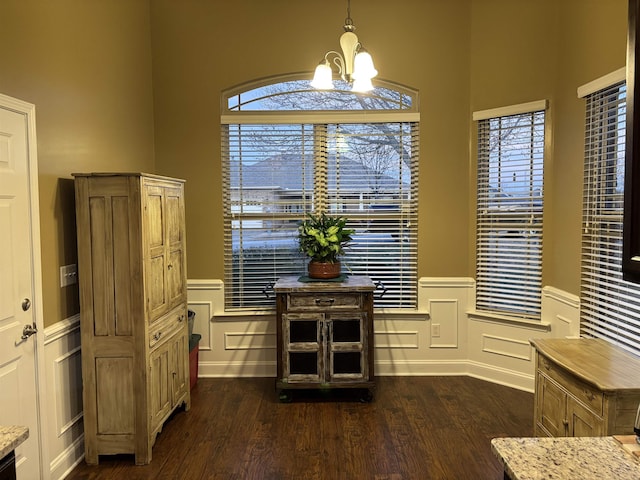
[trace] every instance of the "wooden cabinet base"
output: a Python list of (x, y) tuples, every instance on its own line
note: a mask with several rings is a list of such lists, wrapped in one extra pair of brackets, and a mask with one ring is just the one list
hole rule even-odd
[(584, 437), (607, 436), (618, 434), (633, 434), (633, 425), (640, 398), (640, 359), (601, 339), (538, 339), (530, 341), (536, 350), (536, 374), (534, 405), (534, 432), (536, 436), (563, 437), (580, 436)]
[(320, 385), (312, 383), (306, 384), (290, 384), (286, 382), (276, 381), (276, 391), (280, 401), (286, 403), (292, 401), (297, 392), (302, 393), (308, 391), (321, 391), (330, 399), (333, 391), (340, 391), (341, 394), (346, 395), (351, 399), (356, 399), (365, 403), (370, 402), (374, 399), (376, 390), (376, 385), (375, 381), (370, 381), (346, 384)]
[(373, 291), (376, 287), (367, 276), (351, 276), (340, 282), (300, 282), (297, 277), (282, 277), (275, 285), (277, 312), (277, 372), (276, 389), (282, 401), (289, 401), (292, 391), (314, 389), (324, 391), (339, 389), (359, 389), (363, 391), (361, 400), (370, 401), (373, 397), (375, 386), (373, 360)]

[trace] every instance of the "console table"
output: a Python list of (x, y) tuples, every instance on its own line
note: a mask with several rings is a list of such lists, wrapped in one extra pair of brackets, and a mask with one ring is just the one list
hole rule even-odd
[(277, 371), (276, 388), (282, 401), (289, 400), (288, 389), (303, 389), (361, 388), (367, 392), (362, 400), (371, 400), (375, 388), (373, 358), (373, 293), (375, 286), (368, 276), (347, 276), (341, 281), (303, 281), (297, 277), (281, 277), (275, 284), (277, 315)]
[(588, 437), (632, 434), (635, 417), (640, 400), (640, 359), (602, 339), (581, 338), (577, 339), (532, 339), (531, 343), (536, 351), (536, 358), (534, 410), (534, 435), (555, 437), (572, 436)]

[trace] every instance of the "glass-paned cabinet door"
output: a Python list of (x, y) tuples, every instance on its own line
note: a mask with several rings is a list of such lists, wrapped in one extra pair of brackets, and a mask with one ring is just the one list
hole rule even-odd
[(323, 314), (284, 314), (283, 319), (283, 329), (286, 346), (283, 352), (284, 375), (288, 378), (288, 383), (303, 382), (319, 382), (324, 380), (323, 370), (322, 327), (324, 318)]
[(368, 379), (364, 327), (364, 314), (359, 313), (347, 316), (331, 316), (329, 324), (328, 352), (329, 356), (329, 380), (334, 382), (341, 381), (364, 380)]

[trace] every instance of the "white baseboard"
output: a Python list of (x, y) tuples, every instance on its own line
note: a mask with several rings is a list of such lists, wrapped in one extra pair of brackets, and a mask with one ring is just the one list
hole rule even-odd
[(402, 361), (375, 361), (375, 376), (448, 376), (465, 375), (467, 370), (466, 364), (466, 360), (451, 360), (447, 361), (439, 360), (406, 360)]
[(75, 467), (81, 463), (84, 458), (84, 435), (81, 435), (51, 462), (50, 469), (50, 480), (63, 480)]
[(242, 362), (228, 362), (200, 361), (198, 364), (198, 378), (239, 378), (262, 377), (276, 377), (276, 361), (268, 362)]
[(483, 380), (520, 390), (533, 393), (534, 391), (535, 380), (533, 375), (528, 374), (518, 371), (510, 370), (491, 365), (468, 361), (467, 364), (468, 368), (467, 375)]

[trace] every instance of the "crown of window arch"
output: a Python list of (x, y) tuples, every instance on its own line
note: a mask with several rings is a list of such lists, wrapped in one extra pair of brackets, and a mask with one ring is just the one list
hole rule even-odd
[(336, 81), (336, 88), (332, 90), (318, 90), (310, 86), (310, 81), (301, 75), (298, 79), (287, 75), (264, 80), (259, 83), (253, 82), (245, 84), (224, 92), (223, 97), (223, 112), (231, 113), (244, 112), (277, 111), (283, 112), (290, 111), (356, 111), (360, 110), (375, 111), (395, 111), (405, 113), (418, 111), (418, 95), (417, 91), (390, 82), (378, 81), (373, 91), (363, 93), (354, 93), (348, 83), (343, 81)]

